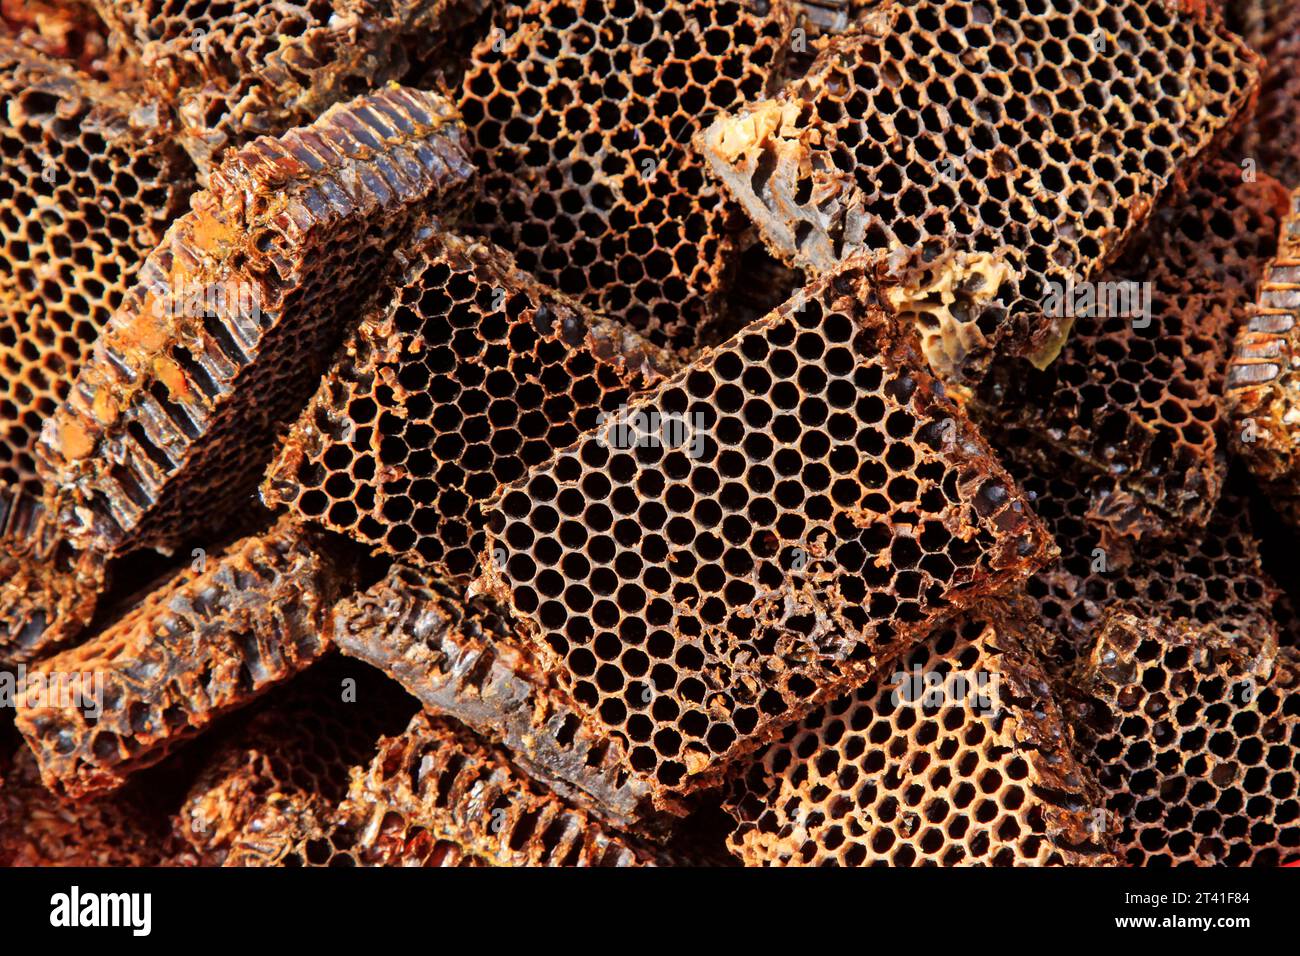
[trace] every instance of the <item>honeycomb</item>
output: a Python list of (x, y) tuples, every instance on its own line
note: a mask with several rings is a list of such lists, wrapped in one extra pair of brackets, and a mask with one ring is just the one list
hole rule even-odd
[(726, 764), (919, 638), (937, 618), (1018, 584), (1048, 558), (1050, 541), (962, 412), (937, 388), (906, 329), (883, 310), (863, 269), (852, 265), (801, 291), (791, 302), (683, 370), (526, 477), (502, 488), (488, 509), (494, 559), (483, 581), (529, 623), (537, 650), (590, 722), (627, 742), (631, 770), (655, 781), (657, 798), (713, 784)]
[(866, 254), (889, 279), (891, 300), (915, 321), (933, 369), (957, 380), (978, 378), (994, 353), (1027, 356), (1040, 366), (1052, 360), (1070, 330), (1070, 318), (1044, 309), (1051, 283), (1092, 279), (1135, 230), (1181, 169), (1231, 130), (1228, 124), (1249, 104), (1258, 84), (1257, 58), (1202, 4), (1175, 5), (1164, 0), (974, 0), (901, 0), (878, 8), (852, 32), (829, 37), (808, 74), (775, 97), (714, 120), (695, 143), (722, 183), (745, 206), (773, 251), (802, 269), (825, 270), (855, 254)]
[(1237, 0), (1227, 6), (1227, 21), (1264, 59), (1258, 104), (1254, 113), (1235, 146), (1235, 152), (1254, 162), (1257, 169), (1270, 173), (1292, 188), (1300, 187), (1300, 125), (1296, 121), (1293, 105), (1300, 93), (1300, 11), (1291, 0)]
[(735, 773), (725, 805), (738, 824), (730, 839), (731, 850), (748, 865), (1093, 865), (1110, 863), (1111, 824), (1104, 818), (1098, 786), (1074, 759), (1069, 729), (1053, 698), (1034, 649), (1043, 640), (1034, 624), (976, 614), (934, 631), (910, 652), (854, 691), (814, 711)]
[(309, 124), (329, 107), (401, 79), (414, 66), (410, 60), (436, 56), (442, 45), (487, 6), (486, 0), (290, 0), (273, 3), (250, 0), (213, 4), (204, 0), (96, 0), (105, 20), (124, 38), (140, 68), (148, 93), (179, 117), (179, 139), (205, 178), (226, 152), (263, 135), (277, 136), (294, 127)]
[(24, 46), (52, 58), (67, 61), (84, 73), (103, 76), (108, 48), (107, 30), (89, 4), (74, 0), (0, 0), (0, 37), (10, 36)]
[(659, 382), (674, 366), (669, 358), (632, 333), (589, 314), (519, 271), (508, 255), (486, 243), (435, 231), (415, 247), (390, 299), (366, 317), (346, 343), (271, 466), (262, 490), (263, 501), (347, 534), (376, 550), (456, 578), (469, 578), (484, 547), (482, 504), (501, 483), (516, 480), (594, 426), (602, 413), (614, 414), (637, 391)]
[(185, 207), (193, 177), (183, 153), (169, 141), (167, 124), (129, 97), (0, 36), (0, 223), (0, 481), (40, 495), (32, 451), (42, 424), (65, 398), (84, 359), (173, 217)]
[(591, 807), (616, 825), (628, 827), (646, 812), (650, 788), (646, 781), (628, 772), (625, 751), (617, 738), (595, 736), (582, 722), (571, 701), (554, 685), (528, 644), (515, 637), (508, 616), (484, 596), (467, 599), (453, 587), (398, 564), (382, 582), (343, 603), (335, 609), (333, 641), (340, 650), (378, 668), (405, 687), (430, 714), (451, 716), (484, 738), (507, 747), (515, 764), (573, 804)]
[(1123, 256), (1090, 287), (1075, 287), (1075, 293), (1108, 298), (1125, 294), (1143, 300), (1145, 315), (1081, 314), (1059, 357), (1041, 372), (1022, 360), (995, 363), (977, 391), (980, 412), (1005, 419), (1036, 439), (1045, 456), (1091, 475), (1110, 476), (1112, 488), (1104, 517), (1118, 534), (1150, 532), (1160, 535), (1206, 525), (1226, 480), (1226, 456), (1216, 437), (1227, 427), (1222, 405), (1223, 374), (1235, 329), (1244, 323), (1262, 267), (1275, 253), (1280, 222), (1288, 206), (1285, 188), (1267, 176), (1245, 183), (1241, 168), (1225, 161), (1207, 164), (1186, 191), (1157, 210)]
[(17, 726), (36, 755), (44, 783), (54, 792), (76, 798), (115, 789), (134, 771), (157, 763), (179, 742), (306, 667), (328, 648), (328, 613), (348, 580), (336, 562), (314, 537), (283, 520), (264, 534), (236, 542), (220, 555), (198, 557), (87, 642), (38, 663), (30, 673), (45, 675), (44, 687), (28, 688), (15, 713)]
[(1075, 681), (1080, 697), (1076, 729), (1084, 761), (1093, 766), (1109, 807), (1122, 821), (1117, 850), (1130, 865), (1272, 865), (1300, 860), (1300, 806), (1297, 802), (1297, 780), (1300, 773), (1300, 652), (1285, 648), (1274, 661), (1253, 656), (1231, 639), (1193, 626), (1118, 612), (1105, 618), (1089, 656), (1081, 664)]
[(367, 769), (354, 773), (348, 795), (328, 832), (332, 838), (303, 843), (306, 861), (334, 865), (350, 865), (336, 857), (342, 855), (361, 865), (446, 865), (450, 860), (497, 866), (635, 866), (653, 864), (656, 856), (636, 841), (609, 830), (583, 810), (572, 807), (517, 770), (500, 751), (446, 722), (420, 713), (402, 735), (385, 740)]
[(703, 161), (688, 148), (692, 135), (712, 112), (734, 109), (769, 92), (789, 43), (790, 12), (783, 0), (613, 0), (604, 4), (565, 0), (536, 0), (508, 7), (473, 52), (458, 100), (483, 174), (474, 209), (474, 221), (496, 242), (515, 253), (521, 267), (603, 314), (621, 320), (661, 345), (692, 346), (703, 336), (727, 289), (737, 213), (705, 176)]
[(173, 824), (173, 833), (193, 850), (200, 865), (222, 865), (234, 847), (248, 847), (251, 841), (266, 843), (284, 831), (268, 827), (270, 821), (291, 816), (278, 806), (304, 807), (301, 813), (326, 812), (346, 795), (351, 767), (368, 762), (377, 750), (380, 737), (402, 732), (416, 707), (409, 697), (370, 669), (336, 659), (326, 659), (263, 699), (264, 706), (242, 726), (226, 735), (198, 773)]
[[(1270, 612), (1279, 592), (1262, 567), (1246, 499), (1239, 488), (1229, 485), (1204, 529), (1189, 529), (1190, 533), (1150, 542), (1114, 534), (1104, 516), (1111, 487), (1104, 477), (1077, 482), (1077, 476), (1055, 473), (1010, 454), (1004, 458), (1009, 471), (1060, 547), (1060, 557), (1027, 580), (1026, 592), (1038, 605), (1044, 623), (1054, 635), (1046, 656), (1056, 674), (1068, 671), (1078, 657), (1086, 655), (1105, 610), (1119, 606), (1139, 615), (1166, 615), (1171, 621), (1200, 625), (1261, 648), (1278, 644), (1278, 633)], [(1026, 447), (1030, 440), (1013, 431), (997, 439), (1000, 448)]]
[(77, 635), (92, 619), (105, 578), (106, 566), (95, 552), (74, 552), (53, 525), (39, 498), (0, 482), (0, 664), (34, 662)]
[(169, 548), (242, 510), (275, 446), (276, 431), (305, 403), (350, 319), (360, 313), (397, 247), (439, 206), (456, 203), (471, 172), (453, 107), (438, 95), (394, 87), (329, 109), (315, 122), (276, 139), (262, 138), (228, 157), (143, 266), (141, 274), (78, 376), (67, 401), (44, 425), (37, 451), (59, 521), (76, 545), (117, 553), (137, 547)]
[(1300, 189), (1291, 196), (1290, 214), (1283, 227), (1277, 256), (1262, 273), (1256, 306), (1238, 334), (1226, 377), (1226, 393), (1233, 415), (1233, 425), (1237, 438), (1234, 447), (1261, 483), (1275, 509), (1293, 524), (1300, 523), (1300, 489), (1295, 476), (1300, 470), (1300, 351), (1297, 347), (1300, 306)]

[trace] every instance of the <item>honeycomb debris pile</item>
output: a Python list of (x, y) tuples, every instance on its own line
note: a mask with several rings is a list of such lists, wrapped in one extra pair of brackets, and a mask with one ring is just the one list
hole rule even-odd
[(0, 866), (246, 867), (1225, 866), (1300, 864), (1300, 387), (1294, 383), (1300, 306), (1300, 19), (1284, 0), (0, 0)]

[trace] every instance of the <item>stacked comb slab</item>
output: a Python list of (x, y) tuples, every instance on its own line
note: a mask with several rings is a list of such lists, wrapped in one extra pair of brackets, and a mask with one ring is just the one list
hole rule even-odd
[(59, 520), (80, 545), (107, 551), (173, 546), (245, 509), (261, 466), (271, 455), (277, 431), (305, 402), (349, 320), (361, 312), (395, 251), (435, 208), (453, 203), (470, 173), (454, 108), (436, 95), (394, 87), (329, 110), (315, 122), (276, 139), (261, 138), (228, 158), (152, 255), (55, 417), (45, 423), (40, 453)]
[(1300, 815), (1297, 811), (1297, 784), (1300, 779), (1300, 657), (1292, 647), (1274, 657), (1202, 628), (1172, 624), (1160, 618), (1116, 613), (1104, 621), (1090, 654), (1076, 674), (1079, 752), (1096, 775), (1110, 808), (1122, 821), (1117, 850), (1129, 865), (1273, 865), (1300, 860)]
[(656, 798), (715, 782), (727, 761), (758, 744), (870, 667), (903, 651), (943, 615), (1019, 583), (1048, 557), (1046, 534), (959, 409), (941, 395), (907, 333), (883, 311), (864, 272), (852, 267), (824, 279), (717, 350), (708, 351), (672, 379), (501, 493), (490, 511), (492, 542), (505, 552), (488, 577), (531, 628), (538, 651), (593, 724), (626, 740), (632, 769), (656, 782)]
[[(197, 733), (222, 714), (247, 703), (267, 689), (303, 669), (328, 647), (327, 616), (346, 580), (311, 537), (283, 521), (263, 535), (241, 540), (219, 556), (196, 558), (195, 564), (174, 576), (86, 643), (42, 661), (32, 672), (44, 678), (50, 692), (42, 700), (30, 686), (18, 710), (16, 724), (37, 757), (47, 787), (77, 798), (119, 787), (132, 772), (160, 761), (178, 742)], [(62, 680), (70, 693), (54, 695)]]
[(457, 578), (468, 578), (484, 548), (482, 504), (503, 483), (514, 481), (594, 426), (602, 414), (615, 414), (636, 391), (661, 380), (670, 359), (632, 333), (599, 319), (522, 273), (507, 254), (487, 243), (434, 232), (412, 249), (392, 299), (377, 308), (347, 341), (268, 472), (262, 495), (268, 506), (288, 505), (295, 515), (345, 533), (377, 550)]
[(1120, 534), (1180, 534), (1205, 526), (1216, 505), (1225, 479), (1226, 457), (1218, 439), (1226, 421), (1222, 404), (1223, 376), (1232, 338), (1254, 300), (1259, 273), (1276, 251), (1278, 230), (1289, 204), (1283, 186), (1268, 177), (1245, 183), (1241, 167), (1218, 161), (1207, 166), (1188, 188), (1157, 211), (1123, 257), (1093, 284), (1059, 288), (1060, 305), (1073, 311), (1082, 306), (1069, 341), (1053, 364), (1040, 372), (1025, 361), (998, 362), (979, 387), (979, 413), (1013, 423), (1033, 438), (1047, 466), (1112, 479), (1087, 481), (1095, 494), (1094, 511)]
[(975, 0), (898, 0), (875, 11), (852, 33), (830, 37), (807, 76), (772, 99), (715, 121), (697, 142), (727, 187), (746, 207), (773, 250), (798, 266), (820, 271), (864, 251), (891, 277), (894, 301), (915, 317), (931, 365), (941, 374), (975, 378), (995, 352), (1051, 361), (1069, 331), (1069, 318), (1046, 316), (1042, 307), (1049, 282), (1091, 279), (1137, 228), (1181, 167), (1198, 156), (1248, 103), (1258, 83), (1257, 59), (1203, 6), (1159, 0)]
[(474, 220), (501, 245), (515, 252), (523, 269), (664, 344), (693, 346), (719, 305), (732, 245), (732, 211), (719, 191), (706, 181), (702, 162), (688, 147), (704, 116), (767, 94), (789, 42), (790, 12), (784, 2), (763, 0), (537, 0), (510, 8), (474, 50), (459, 100), (484, 174)]
[(1042, 630), (1015, 618), (996, 621), (975, 616), (934, 632), (910, 654), (850, 694), (818, 709), (737, 772), (725, 804), (740, 824), (729, 840), (732, 849), (747, 865), (1083, 865), (1109, 862), (1110, 829), (1097, 787), (1071, 754), (1073, 742), (1038, 661)]

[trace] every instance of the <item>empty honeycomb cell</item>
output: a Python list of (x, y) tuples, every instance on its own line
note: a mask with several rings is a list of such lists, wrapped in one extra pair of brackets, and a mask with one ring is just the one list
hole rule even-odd
[(1095, 772), (1109, 808), (1121, 821), (1117, 852), (1129, 865), (1275, 865), (1300, 860), (1300, 822), (1296, 798), (1300, 761), (1300, 658), (1294, 648), (1284, 649), (1276, 658), (1256, 656), (1231, 639), (1190, 625), (1117, 612), (1107, 617), (1077, 675), (1076, 729), (1081, 760)]
[(340, 650), (376, 666), (399, 682), (432, 714), (453, 717), (481, 736), (506, 747), (519, 767), (572, 803), (591, 807), (618, 826), (628, 827), (644, 814), (649, 802), (650, 783), (629, 772), (621, 740), (598, 736), (585, 726), (575, 707), (549, 677), (529, 646), (517, 638), (509, 616), (484, 596), (468, 598), (451, 586), (397, 565), (383, 582), (345, 601), (335, 610), (333, 640)]
[(1072, 738), (1036, 655), (1043, 638), (1039, 627), (1015, 616), (972, 616), (936, 630), (908, 654), (856, 690), (814, 711), (733, 774), (724, 805), (738, 821), (729, 846), (747, 865), (1095, 865), (1112, 863), (1113, 822), (1106, 817), (1096, 782), (1079, 765), (1071, 750)]
[(71, 801), (52, 795), (42, 784), (34, 755), (24, 747), (14, 755), (11, 767), (0, 779), (0, 867), (149, 867), (176, 863), (184, 849), (169, 836), (166, 781), (141, 780), (118, 792), (94, 799)]
[(1235, 145), (1235, 153), (1256, 167), (1275, 176), (1291, 188), (1300, 187), (1300, 125), (1296, 119), (1294, 105), (1300, 93), (1300, 8), (1289, 0), (1236, 0), (1225, 5), (1227, 21), (1264, 60), (1258, 105)]
[(1290, 214), (1284, 224), (1276, 259), (1269, 263), (1261, 278), (1256, 305), (1239, 331), (1226, 376), (1226, 392), (1233, 419), (1233, 446), (1259, 481), (1274, 508), (1294, 525), (1300, 522), (1300, 432), (1300, 337), (1296, 319), (1300, 318), (1300, 189), (1292, 195)]
[(75, 552), (52, 523), (39, 498), (0, 482), (0, 663), (27, 663), (40, 658), (75, 637), (92, 619), (105, 578), (105, 563), (95, 552)]
[(1041, 372), (1025, 360), (996, 361), (977, 391), (976, 420), (989, 414), (1014, 423), (1038, 442), (1061, 469), (1079, 467), (1084, 473), (1109, 477), (1114, 485), (1104, 517), (1118, 534), (1185, 534), (1209, 521), (1224, 483), (1227, 457), (1218, 437), (1227, 424), (1222, 402), (1223, 376), (1233, 337), (1254, 301), (1259, 272), (1276, 251), (1278, 230), (1288, 207), (1285, 188), (1265, 175), (1247, 183), (1238, 165), (1214, 161), (1181, 193), (1158, 209), (1122, 257), (1093, 283), (1061, 289), (1062, 304), (1084, 309), (1059, 357)]
[(40, 429), (66, 395), (84, 359), (170, 222), (184, 207), (192, 186), (192, 168), (182, 152), (170, 141), (167, 123), (127, 94), (116, 91), (0, 36), (0, 263), (0, 481), (39, 494), (33, 451)]
[(636, 866), (656, 863), (656, 855), (634, 839), (608, 829), (583, 809), (574, 808), (517, 770), (501, 752), (448, 722), (419, 713), (402, 735), (385, 740), (367, 768), (353, 775), (352, 784), (332, 826), (337, 843), (351, 843), (346, 854), (359, 865), (440, 865), (450, 853), (460, 858), (473, 857), (491, 866)]
[(381, 737), (402, 732), (416, 707), (410, 697), (370, 669), (336, 658), (321, 661), (287, 685), (268, 694), (250, 720), (225, 735), (197, 774), (173, 823), (174, 835), (192, 849), (200, 865), (222, 865), (237, 847), (250, 854), (259, 846), (266, 856), (276, 844), (294, 844), (300, 827), (330, 811), (346, 795), (351, 768), (372, 759)]
[(45, 424), (37, 450), (59, 523), (78, 546), (118, 553), (139, 547), (170, 547), (246, 509), (260, 473), (274, 451), (276, 434), (304, 405), (348, 325), (361, 314), (398, 248), (439, 208), (454, 209), (472, 172), (462, 146), (463, 130), (451, 105), (438, 95), (394, 87), (331, 109), (309, 126), (294, 129), (279, 139), (261, 138), (228, 157), (143, 266), (140, 275), (78, 376), (67, 401)]
[(148, 92), (174, 111), (179, 120), (179, 139), (205, 178), (228, 149), (239, 148), (260, 135), (278, 136), (296, 126), (308, 124), (330, 106), (404, 78), (416, 62), (437, 56), (441, 48), (488, 5), (486, 0), (292, 0), (270, 4), (255, 0), (216, 4), (201, 0), (96, 0), (105, 19), (123, 37), (139, 65)]
[[(1187, 528), (1187, 533), (1157, 540), (1141, 540), (1115, 534), (1109, 520), (1113, 484), (1105, 478), (1060, 472), (1036, 455), (1005, 454), (1004, 463), (1059, 546), (1060, 557), (1028, 579), (1026, 592), (1039, 606), (1043, 622), (1055, 636), (1046, 654), (1055, 676), (1068, 671), (1078, 657), (1086, 655), (1104, 612), (1119, 606), (1139, 615), (1165, 615), (1171, 620), (1205, 627), (1259, 649), (1276, 646), (1280, 637), (1271, 612), (1279, 591), (1263, 569), (1243, 489), (1229, 484), (1205, 528)], [(1001, 449), (1032, 448), (1032, 439), (1014, 430), (1004, 433), (991, 432), (990, 437)]]
[(697, 138), (697, 146), (730, 192), (743, 203), (773, 251), (802, 269), (825, 270), (855, 254), (868, 254), (888, 278), (892, 302), (916, 321), (930, 365), (941, 375), (975, 380), (995, 353), (1027, 356), (1040, 366), (1052, 360), (1070, 330), (1070, 316), (1046, 314), (1049, 284), (1092, 279), (1131, 235), (1179, 172), (1212, 144), (1251, 100), (1258, 83), (1257, 57), (1223, 28), (1220, 14), (1162, 0), (975, 0), (896, 0), (861, 20), (853, 31), (829, 37), (807, 75), (771, 99), (718, 118)]
[(789, 44), (790, 10), (783, 0), (537, 0), (509, 7), (475, 49), (461, 87), (460, 103), (483, 175), (473, 215), (479, 227), (518, 258), (521, 267), (604, 314), (624, 321), (662, 345), (691, 346), (703, 336), (726, 291), (736, 212), (706, 177), (701, 159), (688, 149), (691, 137), (707, 116), (768, 94)]
[(632, 769), (654, 780), (657, 799), (710, 785), (728, 763), (915, 641), (939, 618), (1020, 583), (1050, 556), (1046, 533), (962, 412), (937, 387), (906, 328), (883, 310), (867, 274), (853, 264), (801, 291), (786, 305), (695, 362), (520, 480), (503, 487), (489, 508), (493, 560), (484, 585), (499, 592), (526, 621), (540, 655), (591, 722), (626, 741)]
[(36, 755), (47, 787), (59, 793), (79, 797), (118, 788), (132, 772), (158, 762), (179, 742), (201, 731), (218, 716), (244, 705), (269, 688), (302, 670), (329, 647), (328, 614), (348, 580), (313, 535), (282, 521), (263, 535), (245, 538), (218, 555), (202, 556), (159, 586), (87, 642), (49, 658), (32, 668), (16, 716), (17, 726)]
[(469, 579), (484, 548), (482, 504), (502, 482), (514, 481), (595, 426), (600, 415), (616, 413), (636, 392), (657, 383), (676, 366), (672, 359), (631, 332), (598, 318), (522, 273), (507, 254), (485, 242), (434, 230), (413, 247), (391, 298), (378, 304), (346, 342), (269, 469), (261, 492), (268, 507), (288, 506), (295, 515), (349, 535), (374, 549), (458, 579)]

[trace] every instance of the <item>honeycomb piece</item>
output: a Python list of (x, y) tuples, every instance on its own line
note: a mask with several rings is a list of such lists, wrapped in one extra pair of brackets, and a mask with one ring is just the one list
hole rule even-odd
[(1292, 189), (1300, 186), (1300, 125), (1295, 119), (1294, 104), (1300, 95), (1300, 9), (1290, 0), (1237, 0), (1227, 5), (1226, 19), (1230, 27), (1244, 37), (1251, 47), (1263, 56), (1265, 65), (1262, 71), (1260, 94), (1255, 112), (1236, 143), (1234, 152), (1254, 163), (1256, 168), (1276, 176)]
[(469, 577), (484, 546), (482, 504), (502, 483), (515, 480), (595, 425), (601, 413), (614, 413), (638, 390), (657, 383), (675, 365), (636, 335), (593, 316), (520, 272), (507, 254), (486, 243), (435, 231), (414, 248), (391, 300), (377, 306), (345, 344), (269, 470), (262, 492), (265, 502), (354, 537), (374, 549), (457, 578)]
[(1275, 509), (1293, 524), (1300, 524), (1300, 420), (1300, 331), (1296, 330), (1300, 312), (1300, 189), (1292, 194), (1290, 213), (1283, 227), (1276, 259), (1269, 263), (1260, 281), (1256, 306), (1240, 330), (1226, 376), (1226, 393), (1233, 415), (1234, 445), (1262, 486)]
[(649, 783), (627, 771), (625, 750), (617, 738), (595, 736), (582, 722), (573, 705), (546, 674), (529, 645), (516, 638), (508, 615), (483, 596), (467, 599), (450, 586), (396, 565), (385, 581), (344, 602), (335, 610), (333, 640), (340, 650), (378, 667), (405, 687), (431, 714), (452, 716), (484, 738), (506, 746), (515, 764), (571, 803), (592, 807), (618, 826), (628, 827), (644, 814), (649, 802)]
[(83, 867), (138, 867), (163, 865), (174, 861), (180, 849), (169, 836), (165, 800), (160, 800), (158, 793), (138, 781), (118, 792), (92, 800), (68, 801), (53, 795), (42, 785), (35, 758), (26, 748), (20, 748), (0, 786), (0, 867), (64, 866)]
[(1300, 655), (1293, 648), (1282, 650), (1274, 666), (1244, 652), (1239, 644), (1202, 628), (1122, 612), (1108, 615), (1075, 679), (1081, 696), (1076, 730), (1083, 762), (1094, 769), (1110, 809), (1122, 819), (1117, 850), (1130, 865), (1269, 865), (1300, 860), (1300, 819), (1296, 812), (1297, 775), (1300, 771)]
[(30, 663), (76, 636), (92, 619), (105, 578), (105, 563), (95, 552), (75, 552), (54, 527), (38, 498), (0, 482), (0, 662)]
[(386, 740), (367, 769), (354, 773), (348, 798), (340, 809), (338, 826), (356, 837), (349, 854), (360, 865), (420, 865), (445, 858), (448, 843), (460, 852), (494, 866), (635, 866), (655, 863), (654, 855), (635, 841), (607, 829), (584, 810), (572, 807), (514, 768), (499, 751), (449, 723), (419, 713), (402, 735)]
[(1262, 267), (1275, 252), (1279, 224), (1288, 206), (1284, 187), (1268, 177), (1244, 183), (1240, 167), (1219, 161), (1208, 163), (1186, 192), (1159, 208), (1119, 261), (1094, 283), (1062, 289), (1063, 306), (1082, 306), (1070, 338), (1055, 361), (1040, 372), (1025, 360), (996, 361), (977, 392), (981, 411), (1017, 424), (1061, 467), (1113, 478), (1112, 507), (1105, 517), (1118, 533), (1187, 531), (1207, 524), (1225, 481), (1226, 457), (1216, 435), (1226, 426), (1222, 405), (1223, 374), (1234, 331), (1244, 323)]
[(199, 557), (86, 643), (40, 662), (30, 672), (46, 677), (20, 701), (15, 723), (37, 756), (46, 786), (59, 793), (79, 797), (118, 788), (132, 772), (158, 762), (180, 741), (204, 729), (215, 717), (244, 705), (270, 687), (303, 669), (328, 648), (328, 613), (344, 583), (334, 561), (312, 537), (283, 520), (264, 535), (242, 539), (219, 556)]
[(11, 36), (24, 46), (55, 59), (68, 61), (84, 73), (98, 75), (102, 73), (104, 59), (108, 51), (107, 30), (88, 2), (76, 0), (0, 0), (0, 36)]
[(279, 136), (291, 128), (310, 123), (328, 107), (403, 78), (412, 66), (411, 58), (434, 57), (442, 46), (487, 6), (486, 0), (289, 0), (275, 3), (247, 0), (216, 4), (201, 0), (96, 0), (106, 20), (125, 36), (139, 64), (149, 92), (176, 112), (180, 122), (179, 139), (205, 177), (223, 158), (226, 150), (241, 147), (259, 135)]
[(936, 630), (912, 652), (851, 693), (813, 712), (735, 774), (726, 805), (738, 822), (729, 846), (748, 865), (1070, 865), (1111, 863), (1109, 823), (1098, 813), (1102, 799), (1095, 782), (1079, 767), (1071, 751), (1072, 738), (1034, 653), (1042, 638), (1034, 624), (979, 615)]
[[(1212, 627), (1220, 633), (1259, 648), (1278, 644), (1278, 633), (1270, 613), (1278, 591), (1263, 569), (1245, 498), (1230, 484), (1205, 528), (1159, 541), (1142, 541), (1115, 535), (1105, 518), (1111, 487), (1104, 477), (1084, 480), (1026, 463), (1019, 455), (1006, 455), (1004, 461), (1036, 513), (1046, 524), (1060, 549), (1060, 558), (1028, 579), (1026, 591), (1039, 606), (1044, 624), (1054, 633), (1047, 660), (1057, 674), (1065, 672), (1090, 647), (1097, 623), (1108, 608), (1123, 607), (1139, 615), (1166, 615), (1169, 619)], [(1014, 433), (990, 436), (1000, 448), (1025, 448), (1030, 440)]]
[(452, 106), (438, 95), (392, 87), (331, 109), (310, 126), (292, 130), (280, 139), (262, 138), (228, 157), (144, 265), (141, 275), (75, 382), (68, 400), (45, 425), (37, 450), (60, 523), (78, 545), (119, 552), (138, 547), (166, 548), (242, 510), (275, 446), (275, 434), (304, 404), (350, 320), (363, 310), (395, 251), (437, 206), (456, 201), (471, 171), (461, 145), (463, 133)]
[(657, 800), (670, 791), (688, 792), (714, 783), (728, 760), (750, 749), (917, 639), (936, 619), (1017, 584), (1049, 557), (1047, 535), (960, 409), (944, 397), (913, 346), (914, 336), (884, 312), (863, 269), (851, 265), (803, 290), (784, 306), (687, 368), (527, 476), (501, 490), (489, 509), (492, 546), (503, 551), (484, 577), (530, 622), (538, 651), (594, 725), (628, 741), (631, 770), (655, 781)]
[(726, 288), (735, 210), (706, 178), (702, 160), (688, 149), (691, 136), (708, 114), (767, 94), (789, 43), (790, 10), (783, 0), (625, 0), (591, 3), (575, 0), (536, 0), (508, 8), (491, 33), (477, 45), (462, 85), (460, 106), (475, 146), (474, 161), (484, 171), (474, 219), (496, 242), (515, 253), (521, 267), (606, 315), (622, 320), (661, 345), (692, 346), (719, 306)]
[(157, 245), (170, 221), (183, 209), (192, 185), (192, 172), (183, 153), (170, 142), (166, 125), (131, 98), (0, 36), (0, 297), (0, 481), (39, 495), (32, 450), (42, 424), (62, 401), (94, 341), (124, 297), (148, 253)]
[(1258, 83), (1257, 58), (1223, 29), (1220, 14), (1162, 0), (974, 0), (899, 0), (860, 22), (858, 32), (829, 37), (808, 74), (772, 99), (715, 120), (696, 142), (727, 189), (745, 205), (771, 248), (796, 266), (823, 271), (857, 253), (867, 253), (891, 282), (890, 299), (917, 322), (926, 355), (936, 372), (959, 379), (976, 379), (994, 353), (1025, 355), (1041, 366), (1051, 360), (1069, 332), (1069, 318), (1044, 312), (1049, 283), (1091, 279), (1136, 229), (1183, 165), (1196, 158), (1249, 102)]
[(351, 767), (367, 762), (375, 753), (381, 736), (400, 733), (416, 708), (410, 698), (372, 670), (350, 662), (334, 659), (322, 661), (280, 690), (267, 696), (260, 711), (220, 743), (197, 775), (173, 824), (174, 833), (194, 850), (200, 865), (221, 865), (237, 847), (261, 847), (263, 855), (273, 852), (272, 844), (296, 842), (299, 825), (336, 805), (346, 795)]

